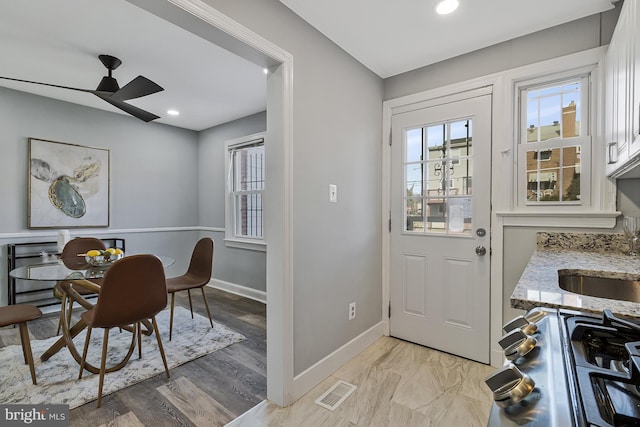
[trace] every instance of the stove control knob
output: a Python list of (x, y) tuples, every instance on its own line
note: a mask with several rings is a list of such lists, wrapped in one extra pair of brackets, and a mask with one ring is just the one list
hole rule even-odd
[(528, 354), (536, 346), (537, 342), (535, 338), (528, 336), (520, 329), (515, 329), (502, 337), (499, 342), (499, 345), (503, 348), (505, 356), (508, 360), (513, 361)]
[(512, 363), (509, 363), (486, 378), (485, 382), (492, 392), (494, 400), (499, 407), (507, 407), (518, 403), (524, 399), (534, 390), (535, 382), (526, 374), (521, 371)]
[(527, 335), (531, 335), (535, 333), (538, 328), (536, 324), (531, 322), (522, 315), (518, 316), (503, 326), (503, 330), (507, 333), (512, 331), (516, 329), (520, 329)]

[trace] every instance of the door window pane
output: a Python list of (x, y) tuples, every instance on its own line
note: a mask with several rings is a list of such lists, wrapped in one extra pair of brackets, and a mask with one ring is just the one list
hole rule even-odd
[(422, 128), (408, 130), (407, 132), (406, 153), (406, 158), (407, 162), (419, 162), (423, 160)]
[(422, 187), (423, 183), (422, 174), (422, 169), (424, 165), (420, 163), (413, 163), (406, 165), (406, 197), (419, 196), (423, 195)]
[[(406, 214), (405, 232), (417, 233), (458, 234), (471, 234), (471, 225), (472, 199), (468, 196), (472, 195), (472, 120), (465, 119), (428, 125), (423, 127), (406, 130), (405, 139), (404, 180), (405, 186), (404, 206)], [(418, 160), (417, 147), (426, 147), (426, 155)]]
[(428, 152), (428, 156), (426, 160), (431, 160), (440, 159), (444, 158), (446, 149), (445, 142), (445, 134), (446, 126), (443, 124), (439, 124), (441, 125), (430, 126), (426, 128), (426, 138)]
[(424, 230), (424, 220), (423, 216), (424, 208), (423, 210), (424, 198), (415, 198), (411, 197), (406, 199), (406, 231), (423, 232)]

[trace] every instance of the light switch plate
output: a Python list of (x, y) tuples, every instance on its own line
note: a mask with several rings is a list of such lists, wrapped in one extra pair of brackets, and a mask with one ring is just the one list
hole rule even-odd
[(337, 185), (333, 184), (330, 184), (329, 187), (329, 201), (335, 203), (337, 202)]

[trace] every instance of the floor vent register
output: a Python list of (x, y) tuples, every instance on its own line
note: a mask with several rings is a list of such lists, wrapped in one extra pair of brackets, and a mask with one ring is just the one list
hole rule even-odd
[(336, 409), (356, 388), (356, 386), (343, 381), (338, 381), (327, 391), (315, 401), (319, 405), (323, 407), (332, 411)]

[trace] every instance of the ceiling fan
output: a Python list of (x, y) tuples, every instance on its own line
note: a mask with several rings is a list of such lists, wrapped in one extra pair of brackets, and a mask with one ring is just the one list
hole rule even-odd
[(143, 97), (164, 90), (163, 88), (147, 78), (142, 76), (138, 76), (121, 88), (119, 86), (116, 80), (112, 75), (112, 71), (119, 67), (122, 63), (121, 59), (108, 55), (99, 55), (99, 59), (108, 70), (108, 75), (103, 77), (101, 81), (95, 90), (78, 88), (46, 83), (13, 78), (0, 76), (0, 79), (29, 83), (66, 89), (94, 94), (105, 101), (114, 106), (143, 121), (148, 122), (160, 118), (158, 116), (139, 108), (125, 102), (127, 100)]

